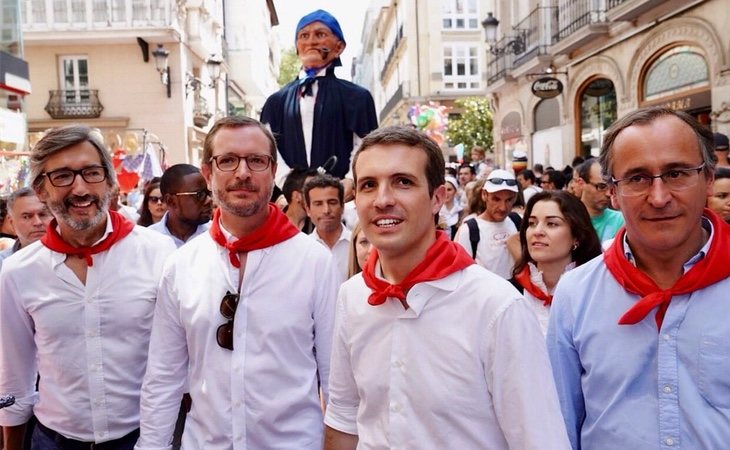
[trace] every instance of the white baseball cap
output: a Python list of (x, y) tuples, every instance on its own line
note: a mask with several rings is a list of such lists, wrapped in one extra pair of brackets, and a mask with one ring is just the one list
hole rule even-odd
[(490, 172), (484, 185), (483, 189), (490, 193), (506, 190), (512, 191), (517, 193), (518, 191), (517, 181), (514, 174), (506, 170), (501, 169), (497, 169)]

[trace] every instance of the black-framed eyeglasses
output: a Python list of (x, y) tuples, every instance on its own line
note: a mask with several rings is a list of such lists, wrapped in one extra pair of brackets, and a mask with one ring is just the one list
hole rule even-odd
[(239, 294), (228, 291), (221, 300), (220, 309), (220, 313), (227, 321), (227, 322), (219, 326), (216, 333), (217, 342), (219, 346), (226, 349), (233, 350), (233, 332), (234, 320), (239, 298)]
[(56, 187), (66, 187), (72, 185), (79, 174), (86, 183), (94, 184), (102, 182), (107, 179), (107, 174), (105, 168), (102, 166), (95, 165), (76, 170), (65, 168), (55, 170), (48, 172), (41, 173), (40, 176), (44, 176), (48, 178), (51, 184)]
[(224, 154), (211, 157), (211, 160), (214, 161), (219, 170), (227, 172), (236, 171), (240, 165), (240, 161), (244, 160), (248, 169), (255, 172), (261, 172), (267, 170), (270, 166), (273, 159), (270, 155), (256, 154), (244, 156), (241, 156), (233, 154)]
[(516, 186), (517, 184), (517, 180), (513, 179), (508, 179), (498, 178), (496, 177), (486, 180), (490, 183), (497, 185), (504, 184), (508, 186)]
[(163, 203), (163, 198), (162, 196), (158, 196), (150, 195), (148, 198), (148, 202), (155, 203)]
[(618, 187), (618, 194), (628, 197), (644, 195), (648, 192), (653, 183), (654, 179), (660, 178), (667, 188), (673, 191), (679, 191), (691, 188), (696, 185), (699, 178), (699, 173), (705, 168), (705, 162), (698, 166), (689, 168), (677, 168), (668, 170), (658, 175), (638, 174), (633, 175), (620, 179), (611, 178), (611, 182)]
[(212, 193), (207, 189), (203, 189), (198, 191), (184, 192), (175, 193), (174, 196), (192, 196), (196, 201), (201, 202), (205, 201)]
[(606, 183), (602, 182), (596, 183), (588, 182), (586, 183), (594, 187), (596, 190), (601, 191), (606, 191), (609, 187), (610, 186)]

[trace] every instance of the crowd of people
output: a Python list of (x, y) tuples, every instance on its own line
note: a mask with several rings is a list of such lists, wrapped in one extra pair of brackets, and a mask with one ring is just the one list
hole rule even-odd
[[(434, 140), (411, 127), (372, 127), (369, 107), (337, 123), (336, 141), (348, 144), (329, 155), (322, 131), (307, 132), (343, 105), (333, 99), (351, 94), (355, 111), (372, 98), (333, 77), (345, 41), (337, 20), (322, 10), (303, 17), (295, 35), (304, 73), (269, 101), (262, 119), (229, 116), (215, 122), (205, 138), (201, 165), (175, 164), (136, 192), (120, 194), (112, 160), (98, 132), (82, 124), (51, 129), (31, 150), (29, 187), (14, 192), (3, 206), (2, 237), (13, 238), (0, 256), (0, 395), (11, 394), (16, 402), (0, 410), (5, 448), (50, 450), (265, 449), (343, 450), (366, 449), (720, 449), (730, 440), (729, 326), (724, 314), (730, 301), (730, 185), (727, 137), (709, 131), (687, 114), (655, 106), (626, 114), (606, 131), (599, 157), (580, 160), (565, 168), (497, 168), (482, 147), (471, 148), (471, 161), (451, 168)], [(312, 96), (329, 94), (326, 114), (314, 107)]]

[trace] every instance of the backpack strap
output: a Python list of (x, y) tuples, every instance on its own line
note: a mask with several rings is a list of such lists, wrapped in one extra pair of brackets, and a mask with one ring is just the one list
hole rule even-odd
[(524, 289), (522, 285), (513, 277), (508, 280), (520, 293), (520, 294), (524, 294)]
[(508, 215), (509, 218), (514, 224), (519, 233), (519, 231), (521, 226), (522, 219), (518, 213), (514, 212), (510, 212)]
[(476, 260), (477, 248), (478, 244), (480, 240), (480, 235), (478, 225), (476, 219), (472, 218), (466, 221), (469, 231), (469, 239), (471, 244), (472, 254), (472, 258)]

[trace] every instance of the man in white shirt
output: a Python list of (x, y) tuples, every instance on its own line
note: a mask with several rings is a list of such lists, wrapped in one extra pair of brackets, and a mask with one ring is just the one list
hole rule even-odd
[(463, 223), (457, 232), (455, 241), (462, 245), (478, 264), (506, 279), (511, 278), (511, 272), (515, 262), (507, 247), (507, 239), (518, 232), (518, 227), (510, 215), (511, 210), (517, 196), (518, 190), (516, 178), (512, 173), (502, 169), (496, 169), (489, 173), (481, 194), (486, 204), (486, 210), (475, 219), (478, 228), (476, 254), (472, 252), (472, 239), (475, 237), (470, 228), (468, 223)]
[(351, 233), (342, 222), (344, 207), (344, 187), (338, 179), (328, 175), (318, 175), (305, 183), (303, 190), (307, 213), (315, 226), (315, 230), (309, 235), (331, 251), (341, 281), (347, 280), (348, 268), (348, 262)]
[(447, 449), (567, 449), (568, 445), (544, 343), (537, 320), (515, 289), (506, 281), (476, 265), (463, 249), (435, 228), (434, 219), (444, 199), (444, 161), (440, 148), (421, 132), (403, 126), (378, 129), (366, 137), (354, 160), (357, 210), (365, 233), (378, 251), (369, 255), (364, 271), (343, 283), (337, 305), (337, 326), (334, 337), (329, 402), (327, 407), (325, 450), (340, 450), (360, 448)]
[[(0, 423), (4, 428), (6, 449), (21, 449), (25, 423), (33, 413), (38, 421), (32, 437), (34, 449), (96, 448), (132, 449), (138, 435), (141, 378), (144, 374), (157, 285), (165, 258), (175, 249), (171, 241), (132, 223), (117, 213), (109, 210), (112, 187), (115, 183), (113, 163), (99, 133), (85, 126), (73, 125), (51, 130), (32, 149), (30, 163), (30, 177), (34, 191), (55, 216), (40, 244), (29, 245), (5, 261), (0, 280), (0, 392), (15, 394), (16, 404), (0, 411)], [(36, 390), (37, 374), (40, 379)]]
[(16, 241), (13, 246), (0, 252), (0, 268), (3, 260), (15, 253), (19, 250), (38, 240), (45, 235), (47, 226), (53, 217), (48, 209), (38, 198), (33, 190), (29, 187), (25, 187), (12, 192), (7, 201), (8, 212), (8, 216), (12, 224), (17, 237)]
[(182, 393), (187, 386), (193, 402), (182, 437), (182, 449), (321, 449), (323, 430), (319, 390), (327, 397), (330, 353), (338, 279), (328, 250), (299, 231), (275, 205), (269, 204), (276, 167), (276, 145), (271, 132), (256, 120), (245, 117), (226, 117), (215, 123), (205, 139), (202, 171), (217, 205), (209, 232), (183, 246), (169, 259), (160, 284), (151, 341), (148, 368), (143, 384), (141, 404), (141, 431), (137, 449), (169, 449)]
[(172, 238), (178, 248), (193, 238), (209, 230), (212, 213), (212, 199), (204, 178), (197, 167), (187, 164), (176, 164), (167, 169), (163, 174), (160, 181), (160, 190), (163, 197), (163, 201), (167, 206), (167, 211), (160, 221), (149, 226), (149, 229), (157, 231)]

